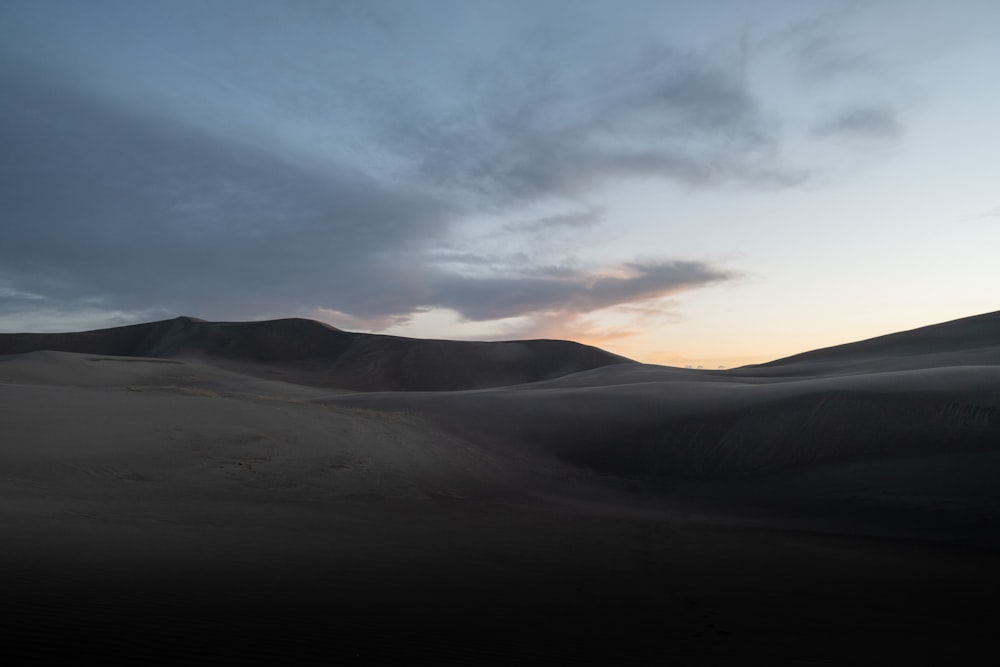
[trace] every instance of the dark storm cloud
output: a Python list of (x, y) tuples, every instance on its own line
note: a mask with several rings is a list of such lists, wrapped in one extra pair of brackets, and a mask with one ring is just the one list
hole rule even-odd
[(657, 261), (626, 264), (621, 271), (611, 274), (562, 268), (538, 271), (527, 275), (508, 277), (458, 278), (452, 275), (439, 277), (437, 285), (438, 304), (455, 310), (467, 320), (483, 320), (557, 312), (569, 315), (585, 313), (626, 303), (661, 297), (683, 290), (700, 287), (735, 278), (734, 274), (699, 261)]
[(451, 209), (434, 198), (385, 188), (358, 173), (343, 169), (320, 176), (250, 148), (220, 141), (184, 127), (116, 111), (83, 94), (43, 84), (40, 72), (5, 68), (2, 73), (0, 171), (5, 223), (0, 251), (0, 284), (9, 290), (0, 299), (13, 307), (16, 293), (29, 293), (55, 304), (90, 298), (115, 308), (144, 309), (155, 306), (222, 316), (330, 305), (360, 315), (406, 312), (427, 298), (426, 287), (407, 261), (445, 232)]

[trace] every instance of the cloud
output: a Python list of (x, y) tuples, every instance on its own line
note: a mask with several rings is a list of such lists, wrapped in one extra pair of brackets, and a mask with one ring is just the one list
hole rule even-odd
[(503, 232), (538, 234), (542, 235), (562, 231), (571, 231), (575, 232), (598, 225), (605, 220), (606, 210), (602, 207), (592, 207), (585, 210), (546, 216), (530, 220), (505, 223), (502, 227)]
[(551, 313), (566, 315), (588, 313), (618, 305), (662, 297), (682, 291), (706, 286), (735, 278), (736, 274), (700, 261), (680, 260), (662, 260), (627, 263), (613, 271), (587, 271), (562, 267), (537, 271), (517, 276), (462, 277), (451, 274), (442, 275), (435, 281), (434, 302), (430, 305), (452, 309), (468, 320), (479, 321)]
[(901, 137), (903, 130), (895, 109), (889, 106), (867, 105), (860, 105), (843, 109), (817, 126), (814, 132), (820, 136), (854, 140), (888, 142), (895, 142)]
[[(452, 10), (415, 11), (406, 4), (293, 7), (268, 3), (220, 3), (161, 12), (110, 4), (85, 12), (69, 1), (49, 16), (28, 6), (9, 10), (0, 80), (0, 186), (9, 223), (0, 250), (0, 319), (27, 308), (68, 310), (85, 300), (110, 313), (183, 313), (218, 319), (322, 312), (365, 328), (397, 325), (422, 309), (449, 308), (468, 320), (581, 315), (733, 279), (725, 267), (686, 258), (610, 258), (601, 266), (568, 256), (584, 248), (614, 212), (598, 206), (603, 189), (638, 179), (700, 187), (780, 188), (800, 184), (809, 175), (783, 162), (785, 127), (740, 65), (705, 49), (668, 44), (657, 31), (621, 18), (634, 41), (608, 40), (597, 18), (618, 13), (592, 5), (589, 14), (536, 13), (534, 3), (488, 10), (504, 27), (484, 24), (478, 12), (455, 12), (464, 31), (442, 36), (437, 21)], [(884, 137), (900, 124), (891, 111), (856, 105), (825, 121), (819, 131), (827, 136)], [(810, 57), (831, 59), (832, 46), (818, 44)]]
[(986, 210), (974, 215), (966, 216), (960, 219), (960, 221), (975, 221), (984, 220), (989, 218), (1000, 217), (1000, 206), (992, 209)]
[[(390, 189), (345, 166), (318, 174), (243, 145), (228, 143), (182, 125), (129, 114), (65, 86), (46, 85), (46, 73), (7, 67), (0, 74), (5, 94), (0, 106), (0, 177), (7, 221), (0, 256), (6, 288), (42, 296), (53, 305), (85, 298), (102, 298), (112, 310), (145, 310), (153, 306), (212, 317), (245, 316), (252, 312), (285, 312), (322, 305), (372, 317), (406, 312), (427, 297), (418, 262), (411, 261), (446, 233), (455, 210), (437, 198), (399, 188)], [(11, 305), (10, 293), (0, 298)]]
[(667, 324), (676, 323), (681, 319), (678, 312), (680, 306), (678, 301), (669, 295), (644, 299), (641, 303), (616, 305), (590, 312), (553, 311), (528, 317), (505, 321), (503, 329), (504, 336), (522, 338), (558, 338), (575, 340), (602, 347), (611, 344), (623, 344), (627, 347), (628, 339), (635, 338)]
[[(0, 160), (5, 206), (12, 222), (0, 247), (3, 287), (0, 293), (0, 314), (8, 322), (23, 321), (26, 310), (69, 312), (83, 302), (87, 322), (102, 308), (113, 321), (155, 313), (183, 313), (219, 318), (317, 311), (347, 318), (349, 323), (376, 329), (398, 323), (425, 308), (450, 308), (471, 321), (556, 312), (581, 313), (703, 286), (732, 277), (730, 273), (702, 262), (679, 260), (626, 261), (612, 273), (544, 265), (523, 255), (518, 272), (509, 274), (517, 256), (457, 255), (448, 266), (439, 250), (462, 211), (425, 192), (388, 187), (345, 166), (317, 173), (248, 146), (225, 141), (177, 123), (125, 112), (81, 91), (48, 83), (46, 72), (8, 67), (0, 74), (7, 95), (0, 108), (0, 121), (5, 129)], [(598, 224), (603, 212), (595, 208), (522, 222), (519, 231), (532, 234), (555, 228), (576, 229)], [(485, 262), (478, 274), (469, 274), (470, 262)]]
[[(852, 160), (844, 161), (845, 153), (871, 159), (875, 150), (894, 147), (904, 136), (903, 112), (921, 100), (915, 84), (904, 75), (911, 58), (899, 45), (908, 41), (888, 42), (869, 26), (885, 21), (892, 10), (879, 3), (834, 3), (790, 25), (787, 29), (762, 39), (760, 53), (778, 56), (779, 60), (766, 63), (772, 77), (786, 75), (789, 98), (784, 101), (782, 117), (787, 121), (789, 135), (801, 137), (805, 142), (787, 141), (790, 151), (805, 148), (819, 153), (810, 159), (814, 183), (844, 174), (845, 165), (851, 177), (857, 177), (858, 163)], [(901, 35), (912, 28), (904, 23), (900, 27)], [(824, 147), (834, 148), (834, 152), (823, 152)]]
[(449, 113), (429, 112), (417, 97), (405, 96), (385, 100), (375, 121), (380, 140), (410, 162), (411, 177), (434, 187), (470, 193), (482, 203), (500, 206), (549, 198), (576, 198), (607, 184), (634, 178), (656, 178), (698, 186), (714, 186), (732, 182), (771, 187), (794, 185), (806, 178), (802, 172), (784, 167), (778, 159), (779, 128), (760, 109), (757, 101), (741, 80), (738, 68), (724, 68), (707, 58), (652, 44), (622, 56), (581, 66), (575, 53), (529, 43), (476, 66), (469, 75), (469, 88)]
[(790, 48), (788, 55), (795, 65), (795, 71), (801, 81), (812, 84), (820, 83), (829, 84), (835, 81), (868, 75), (879, 70), (877, 60), (868, 54), (847, 49), (841, 40), (837, 40), (829, 33), (830, 27), (824, 26), (821, 33), (817, 25), (811, 25), (799, 35), (800, 41)]

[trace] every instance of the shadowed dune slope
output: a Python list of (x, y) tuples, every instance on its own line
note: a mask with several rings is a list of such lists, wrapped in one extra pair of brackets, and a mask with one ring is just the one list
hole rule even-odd
[(514, 388), (474, 392), (347, 395), (325, 398), (323, 402), (386, 410), (404, 410), (427, 415), (437, 423), (468, 438), (495, 442), (501, 448), (517, 447), (602, 474), (624, 477), (663, 486), (684, 478), (741, 478), (802, 466), (865, 459), (1000, 449), (1000, 366), (935, 369), (770, 382), (766, 384), (688, 380), (652, 382), (592, 387)]
[(601, 474), (647, 482), (658, 488), (668, 488), (680, 478), (745, 478), (808, 466), (836, 464), (852, 461), (934, 455), (948, 456), (1000, 451), (1000, 313), (993, 313), (797, 356), (763, 365), (718, 372), (642, 365), (605, 367), (530, 385), (444, 395), (413, 394), (328, 397), (326, 402), (419, 412), (457, 433), (505, 448), (516, 447)]
[[(33, 355), (29, 372), (7, 364), (8, 381), (23, 382), (14, 372), (44, 377), (51, 363), (94, 385), (110, 381), (111, 365), (120, 386), (138, 381), (127, 374), (142, 371), (144, 386), (174, 385), (232, 395), (280, 394), (321, 406), (359, 407), (389, 413), (402, 411), (425, 418), (489, 456), (519, 458), (532, 471), (559, 470), (558, 475), (629, 480), (663, 492), (682, 480), (752, 478), (809, 467), (912, 457), (974, 455), (1000, 451), (1000, 313), (993, 313), (729, 371), (703, 371), (638, 364), (591, 347), (557, 341), (466, 343), (347, 333), (307, 319), (246, 323), (210, 323), (188, 318), (75, 334), (9, 334), (0, 336), (0, 351), (9, 353), (51, 348), (118, 356), (119, 362)], [(292, 391), (296, 384), (367, 390), (363, 393)], [(126, 370), (128, 358), (160, 361), (156, 367)], [(249, 375), (285, 384), (269, 387), (238, 381)], [(52, 384), (81, 384), (73, 379)]]
[(367, 391), (434, 391), (494, 387), (549, 379), (611, 364), (636, 364), (630, 360), (590, 346), (566, 341), (545, 340), (478, 342), (414, 339), (391, 336), (346, 332), (312, 320), (296, 319), (235, 323), (210, 322), (181, 316), (171, 320), (84, 332), (39, 334), (31, 333), (0, 334), (0, 354), (14, 354), (45, 350), (121, 356), (195, 360), (245, 374), (303, 384)]
[(810, 351), (758, 365), (752, 365), (733, 370), (736, 374), (760, 376), (800, 374), (837, 373), (877, 370), (897, 370), (962, 365), (1000, 365), (1000, 311), (988, 313), (841, 345)]

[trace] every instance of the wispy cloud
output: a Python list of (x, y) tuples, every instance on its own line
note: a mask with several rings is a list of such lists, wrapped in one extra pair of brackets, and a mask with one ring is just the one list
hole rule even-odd
[(1000, 205), (998, 207), (984, 211), (974, 215), (967, 216), (961, 219), (963, 221), (974, 221), (997, 217), (1000, 217)]
[(870, 54), (845, 47), (843, 41), (837, 40), (831, 33), (831, 26), (825, 22), (811, 22), (799, 28), (796, 41), (789, 47), (788, 54), (794, 64), (796, 74), (803, 83), (814, 85), (819, 83), (828, 84), (841, 80), (870, 75), (879, 69), (878, 60)]
[(545, 216), (529, 220), (525, 220), (506, 223), (502, 225), (502, 231), (508, 233), (524, 233), (544, 235), (559, 232), (575, 232), (595, 226), (603, 222), (606, 214), (605, 208), (599, 207), (592, 207), (584, 210)]
[(682, 260), (661, 260), (645, 262), (630, 262), (610, 270), (587, 271), (563, 267), (557, 269), (537, 270), (514, 276), (469, 277), (442, 275), (435, 282), (435, 306), (450, 308), (468, 320), (479, 321), (558, 312), (562, 316), (584, 314), (613, 306), (652, 299), (733, 279), (736, 274), (700, 261)]
[(470, 74), (471, 86), (465, 102), (445, 115), (425, 111), (419, 99), (405, 98), (383, 105), (378, 128), (384, 142), (409, 160), (412, 177), (433, 186), (474, 193), (482, 202), (499, 206), (553, 197), (575, 197), (616, 180), (653, 177), (704, 187), (736, 182), (758, 186), (786, 186), (800, 182), (806, 175), (781, 164), (777, 156), (778, 128), (761, 113), (758, 102), (740, 79), (738, 70), (721, 66), (704, 57), (653, 45), (596, 66), (585, 76), (566, 76), (561, 73), (578, 69), (569, 55), (530, 44), (479, 66)]
[(890, 106), (857, 106), (844, 109), (826, 119), (816, 127), (815, 133), (822, 137), (881, 142), (896, 142), (901, 137), (903, 130), (896, 111)]

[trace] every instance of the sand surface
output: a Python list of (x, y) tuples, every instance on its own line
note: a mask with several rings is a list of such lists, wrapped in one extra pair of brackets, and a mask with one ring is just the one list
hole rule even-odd
[[(258, 330), (201, 322), (193, 339), (173, 320), (136, 331), (54, 335), (62, 338), (1, 337), (0, 362), (0, 527), (4, 535), (2, 591), (7, 611), (5, 653), (27, 663), (58, 655), (134, 664), (262, 661), (285, 664), (403, 664), (427, 657), (441, 664), (788, 664), (792, 665), (993, 664), (973, 652), (995, 634), (1000, 508), (1000, 313), (725, 372), (649, 366), (598, 355), (592, 348), (553, 346), (558, 363), (532, 362), (538, 347), (421, 348), (421, 363), (434, 363), (435, 391), (380, 391), (419, 366), (376, 363), (378, 382), (358, 391), (359, 370), (331, 372), (340, 357), (294, 326)], [(369, 360), (377, 349), (400, 350), (398, 340), (365, 342)], [(284, 352), (277, 332), (305, 342)], [(512, 372), (538, 381), (506, 384)], [(331, 384), (337, 377), (355, 377), (350, 388)], [(68, 350), (25, 349), (26, 341)], [(218, 331), (232, 336), (223, 355)]]

